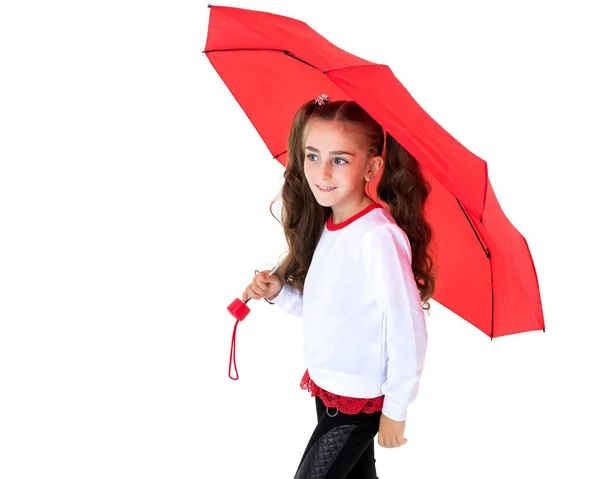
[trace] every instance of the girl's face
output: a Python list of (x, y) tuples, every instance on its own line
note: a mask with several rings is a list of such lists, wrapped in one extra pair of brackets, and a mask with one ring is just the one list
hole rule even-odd
[[(344, 212), (358, 206), (365, 196), (364, 189), (366, 179), (374, 176), (377, 170), (373, 168), (372, 162), (368, 162), (367, 153), (363, 144), (364, 140), (359, 130), (352, 126), (344, 123), (317, 119), (310, 119), (306, 126), (305, 140), (304, 174), (318, 203), (323, 206), (329, 206)], [(333, 188), (327, 191), (322, 189), (328, 187)]]

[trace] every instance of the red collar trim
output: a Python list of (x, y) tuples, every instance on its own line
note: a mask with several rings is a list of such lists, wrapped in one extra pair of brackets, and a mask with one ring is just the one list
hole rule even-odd
[(374, 209), (379, 208), (383, 208), (382, 204), (376, 203), (371, 204), (353, 216), (342, 222), (337, 224), (333, 223), (332, 219), (332, 215), (329, 216), (326, 222), (326, 226), (328, 230), (333, 231), (339, 230), (343, 228), (359, 218), (363, 216)]

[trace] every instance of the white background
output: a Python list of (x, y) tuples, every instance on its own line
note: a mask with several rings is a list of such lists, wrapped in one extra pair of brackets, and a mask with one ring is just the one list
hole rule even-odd
[[(0, 478), (291, 478), (316, 423), (314, 400), (298, 386), (303, 372), (300, 321), (263, 301), (249, 303), (253, 312), (237, 329), (239, 381), (230, 380), (227, 370), (234, 322), (225, 307), (243, 292), (256, 270), (268, 268), (285, 252), (283, 233), (268, 208), (280, 189), (283, 172), (203, 53), (209, 16), (208, 1), (117, 1), (93, 2), (2, 2), (0, 15)], [(591, 1), (457, 1), (281, 2), (256, 0), (227, 4), (301, 19), (340, 48), (389, 67), (425, 110), (463, 145), (488, 162), (490, 179), (506, 215), (527, 239), (537, 268), (547, 330), (491, 339), (434, 301), (428, 322), (429, 348), (418, 400), (410, 406), (406, 429), (407, 445), (394, 449), (375, 448), (381, 479), (451, 477), (471, 478), (600, 477), (596, 456), (599, 447), (598, 340), (598, 195), (599, 127), (598, 18)]]

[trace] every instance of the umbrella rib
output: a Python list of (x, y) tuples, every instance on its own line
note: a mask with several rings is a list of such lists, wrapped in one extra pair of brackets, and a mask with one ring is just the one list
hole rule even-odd
[[(490, 339), (493, 340), (494, 326), (494, 293), (492, 268), (491, 261), (490, 264), (490, 272), (491, 294), (491, 318), (490, 335)], [(490, 251), (485, 247), (483, 243), (461, 203), (457, 198), (455, 198), (479, 242), (480, 245), (485, 253), (489, 261), (490, 257)]]
[(480, 245), (485, 253), (488, 259), (490, 258), (490, 254), (489, 251), (482, 242), (469, 217), (465, 211), (460, 201), (456, 198), (455, 198), (461, 209), (473, 231), (478, 240)]
[(206, 50), (201, 52), (204, 53), (221, 52), (244, 51), (266, 51), (281, 52), (288, 56), (309, 66), (314, 69), (319, 70), (315, 66), (297, 57), (288, 51), (279, 49), (261, 48), (233, 48), (229, 49), (222, 49)]
[(316, 70), (321, 71), (321, 73), (326, 74), (335, 71), (358, 67), (373, 66), (375, 65), (380, 66), (387, 67), (387, 65), (379, 64), (371, 64), (373, 63), (365, 64), (349, 65), (328, 70), (322, 71), (315, 66), (304, 60), (296, 56), (292, 53), (286, 50), (266, 48), (231, 48), (229, 49), (220, 49), (206, 50), (201, 53), (223, 52), (244, 51), (263, 51), (280, 52), (298, 61), (307, 65)]
[[(290, 56), (290, 57), (303, 63), (313, 68), (318, 70), (316, 67), (305, 61), (297, 57), (288, 51), (282, 50), (282, 52), (286, 55)], [(321, 72), (324, 73), (326, 72)]]

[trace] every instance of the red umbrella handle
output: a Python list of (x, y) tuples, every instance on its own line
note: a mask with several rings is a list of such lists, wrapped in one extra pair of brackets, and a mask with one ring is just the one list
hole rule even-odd
[[(229, 370), (229, 377), (234, 380), (239, 380), (239, 375), (235, 358), (236, 337), (237, 327), (239, 322), (244, 320), (245, 317), (250, 313), (250, 309), (246, 304), (253, 298), (249, 297), (243, 303), (240, 299), (236, 298), (227, 308), (231, 315), (237, 320), (234, 326), (230, 353)], [(234, 367), (237, 377), (235, 378), (231, 376), (231, 366), (233, 360)], [(275, 273), (279, 267), (279, 265), (273, 268), (269, 274)]]
[[(252, 298), (248, 297), (248, 299), (244, 302), (237, 298), (228, 306), (228, 310), (237, 320), (234, 326), (230, 353), (229, 372), (229, 377), (234, 380), (239, 380), (239, 374), (237, 368), (235, 357), (236, 335), (237, 327), (239, 322), (241, 321), (249, 314), (250, 310), (246, 303)], [(231, 369), (232, 359), (237, 377), (235, 378), (231, 376)]]

